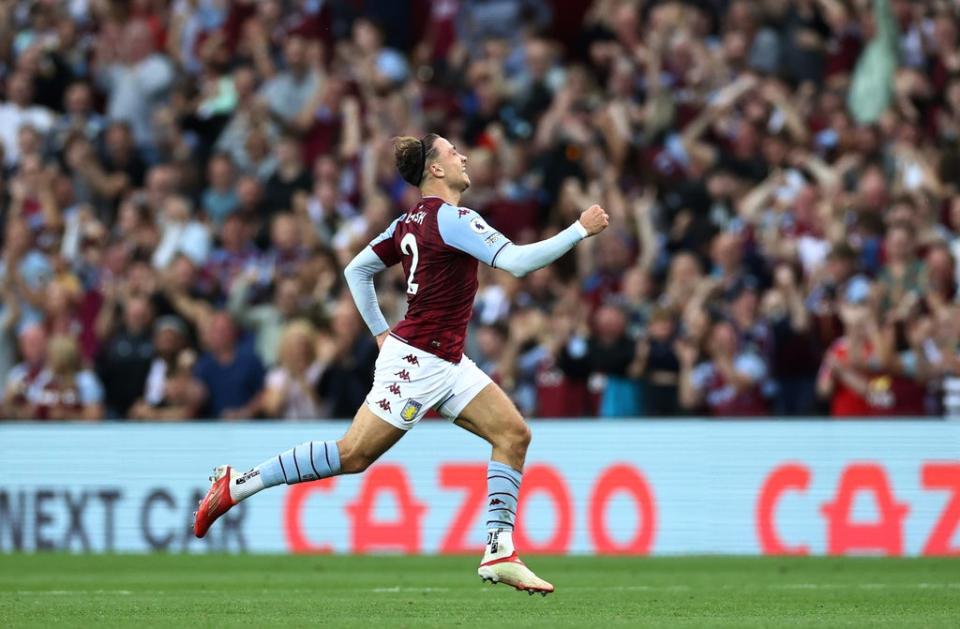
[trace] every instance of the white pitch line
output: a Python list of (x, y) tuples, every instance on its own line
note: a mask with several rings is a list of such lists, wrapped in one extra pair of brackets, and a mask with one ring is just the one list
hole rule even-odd
[(93, 595), (100, 594), (123, 595), (130, 595), (134, 593), (129, 590), (22, 590), (14, 592), (18, 595), (38, 596), (47, 595), (59, 596), (64, 595)]
[(600, 586), (582, 586), (564, 587), (564, 591), (609, 591), (613, 592), (620, 591), (688, 591), (692, 589), (689, 585), (651, 586), (653, 585), (630, 585), (628, 586), (610, 586), (606, 587)]
[[(913, 588), (924, 589), (960, 589), (960, 583), (924, 583), (903, 584), (889, 583), (809, 583), (771, 584), (748, 589), (785, 590), (802, 590), (861, 589), (868, 590)], [(745, 589), (735, 586), (726, 585), (718, 588), (714, 587), (694, 587), (687, 585), (669, 585), (665, 586), (651, 585), (630, 585), (628, 586), (578, 586), (564, 587), (563, 591), (584, 591), (617, 592), (625, 591), (678, 592), (687, 592), (695, 589), (707, 591), (718, 589), (724, 590)]]
[(375, 593), (418, 593), (441, 592), (449, 592), (448, 588), (423, 587), (421, 588), (393, 586), (395, 587), (383, 587), (370, 590)]
[[(783, 584), (772, 584), (762, 587), (768, 589), (849, 589), (853, 588), (862, 589), (883, 589), (892, 588), (896, 589), (909, 588), (918, 588), (922, 589), (927, 588), (960, 588), (960, 583), (931, 583), (927, 582), (915, 583), (871, 583), (805, 583)], [(734, 589), (730, 586), (726, 586), (725, 589)]]

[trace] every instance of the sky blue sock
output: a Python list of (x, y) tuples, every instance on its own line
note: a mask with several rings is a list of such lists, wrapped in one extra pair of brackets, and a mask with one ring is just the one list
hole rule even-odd
[(517, 507), (518, 494), (522, 477), (522, 473), (505, 464), (491, 460), (488, 466), (488, 492), (487, 529), (501, 529), (507, 531), (513, 531)]
[(265, 488), (283, 483), (292, 484), (311, 481), (337, 475), (341, 472), (338, 446), (336, 441), (310, 441), (298, 445), (262, 463), (256, 468), (260, 473)]

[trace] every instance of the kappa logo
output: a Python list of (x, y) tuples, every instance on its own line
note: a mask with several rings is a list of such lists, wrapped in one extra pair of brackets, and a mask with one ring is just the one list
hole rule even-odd
[(414, 420), (422, 407), (423, 404), (409, 398), (399, 414), (403, 420), (409, 422)]
[(394, 374), (402, 380), (406, 382), (410, 382), (411, 379), (408, 371), (406, 370), (402, 370)]
[(467, 209), (463, 208), (459, 208), (458, 211), (458, 217), (462, 218), (463, 216), (468, 215), (472, 212), (471, 211)]
[(419, 366), (419, 362), (417, 357), (415, 355), (409, 354), (405, 356), (402, 359), (409, 363), (414, 365)]
[(493, 506), (501, 504), (505, 504), (504, 502), (499, 499), (495, 498), (494, 499), (490, 501), (489, 506)]
[(471, 228), (478, 234), (482, 234), (488, 231), (489, 227), (486, 223), (482, 218), (477, 217), (471, 220), (470, 223)]
[(390, 392), (398, 396), (399, 397), (401, 397), (401, 392), (400, 387), (396, 384), (391, 384), (391, 385), (387, 387)]
[(392, 412), (391, 407), (391, 405), (389, 401), (385, 399), (381, 399), (381, 400), (377, 402), (381, 409), (385, 410), (388, 412)]

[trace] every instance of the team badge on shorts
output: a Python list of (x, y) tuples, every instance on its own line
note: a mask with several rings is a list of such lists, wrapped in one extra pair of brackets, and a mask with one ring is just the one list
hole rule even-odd
[(401, 418), (405, 421), (409, 422), (414, 420), (422, 407), (422, 404), (412, 399), (408, 399), (400, 413)]

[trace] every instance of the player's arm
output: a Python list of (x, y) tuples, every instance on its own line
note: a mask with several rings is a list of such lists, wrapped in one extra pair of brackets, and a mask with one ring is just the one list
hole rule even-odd
[(608, 224), (608, 216), (600, 206), (595, 205), (582, 213), (580, 219), (553, 237), (526, 245), (516, 245), (496, 230), (490, 227), (475, 211), (444, 205), (438, 215), (438, 223), (441, 236), (445, 243), (470, 255), (492, 267), (505, 270), (518, 277), (548, 265), (563, 255), (580, 241), (605, 229)]
[(381, 345), (389, 330), (389, 326), (379, 306), (373, 279), (375, 274), (400, 261), (393, 240), (393, 233), (399, 220), (397, 219), (379, 236), (355, 256), (345, 269), (344, 274), (349, 289), (362, 318), (373, 335), (377, 337), (378, 345)]

